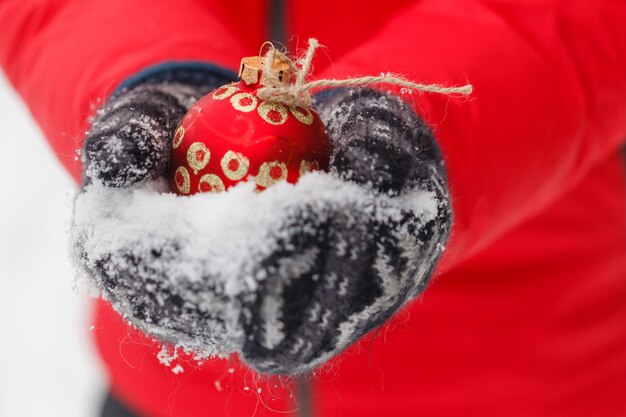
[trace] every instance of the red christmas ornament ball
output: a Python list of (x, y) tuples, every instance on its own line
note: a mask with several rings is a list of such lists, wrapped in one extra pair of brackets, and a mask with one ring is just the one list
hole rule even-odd
[(280, 103), (264, 101), (256, 95), (261, 73), (258, 71), (258, 78), (231, 84), (220, 87), (199, 100), (182, 119), (173, 137), (170, 168), (172, 188), (178, 195), (189, 195), (201, 192), (217, 192), (225, 190), (241, 181), (253, 180), (260, 191), (284, 179), (294, 184), (300, 176), (309, 171), (328, 168), (329, 158), (329, 140), (324, 125), (316, 112), (309, 108), (299, 107), (289, 107)]

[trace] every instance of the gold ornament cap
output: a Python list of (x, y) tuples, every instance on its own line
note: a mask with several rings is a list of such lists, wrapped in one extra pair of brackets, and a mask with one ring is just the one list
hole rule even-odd
[[(246, 85), (250, 86), (258, 83), (262, 80), (264, 68), (263, 58), (259, 56), (254, 56), (250, 57), (244, 57), (241, 61), (239, 73), (239, 77)], [(286, 85), (290, 83), (291, 71), (288, 63), (278, 58), (275, 58), (272, 67), (272, 72), (277, 75), (280, 82)]]

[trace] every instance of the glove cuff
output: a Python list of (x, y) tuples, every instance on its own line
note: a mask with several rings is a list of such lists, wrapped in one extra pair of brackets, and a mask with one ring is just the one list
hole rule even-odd
[(147, 67), (141, 70), (121, 83), (111, 96), (113, 98), (124, 92), (132, 89), (140, 85), (148, 84), (171, 83), (179, 83), (201, 88), (203, 87), (211, 89), (237, 80), (237, 74), (231, 70), (210, 63), (198, 61), (168, 61)]

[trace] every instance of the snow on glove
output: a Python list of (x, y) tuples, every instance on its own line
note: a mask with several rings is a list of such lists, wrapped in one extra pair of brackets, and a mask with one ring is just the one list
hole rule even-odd
[(291, 374), (309, 370), (335, 355), (382, 322), (424, 289), (448, 236), (451, 219), (444, 166), (432, 134), (409, 107), (394, 97), (370, 90), (337, 91), (320, 100), (319, 106), (333, 143), (330, 173), (313, 173), (302, 176), (296, 185), (280, 183), (258, 194), (252, 184), (241, 184), (225, 193), (196, 195), (189, 199), (154, 192), (154, 185), (138, 190), (117, 189), (94, 184), (76, 199), (73, 233), (77, 263), (92, 276), (119, 312), (140, 328), (178, 346), (196, 351), (201, 356), (224, 355), (236, 350), (249, 365), (264, 373)]

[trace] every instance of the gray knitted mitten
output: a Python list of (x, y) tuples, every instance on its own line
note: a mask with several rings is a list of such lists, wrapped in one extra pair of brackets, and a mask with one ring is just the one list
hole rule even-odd
[[(341, 207), (304, 206), (284, 227), (296, 231), (282, 245), (284, 249), (275, 253), (257, 267), (271, 275), (261, 282), (256, 292), (243, 301), (241, 322), (245, 336), (242, 348), (243, 358), (256, 368), (268, 373), (288, 374), (312, 369), (343, 350), (367, 332), (380, 325), (408, 301), (423, 291), (448, 237), (451, 221), (446, 174), (439, 149), (430, 130), (409, 107), (396, 97), (372, 90), (340, 90), (324, 94), (316, 103), (332, 141), (331, 170), (345, 180), (359, 184), (382, 198), (391, 196), (392, 204), (397, 204), (401, 214), (393, 217), (386, 211), (347, 203)], [(400, 208), (403, 204), (411, 204), (411, 192), (428, 189), (436, 194), (439, 204), (437, 217), (423, 225), (413, 211)], [(293, 267), (294, 260), (304, 261), (305, 267)]]
[(85, 141), (82, 154), (84, 173), (84, 184), (97, 180), (110, 187), (128, 187), (136, 183), (155, 178), (163, 173), (169, 160), (171, 133), (187, 111), (200, 97), (215, 86), (195, 86), (178, 83), (157, 83), (140, 85), (111, 99), (96, 115)]
[[(186, 282), (168, 279), (167, 271), (175, 268), (182, 242), (155, 242), (151, 250), (141, 252), (131, 250), (91, 257), (81, 245), (81, 236), (76, 241), (78, 258), (116, 308), (139, 327), (176, 345), (186, 346), (213, 345), (239, 353), (245, 362), (264, 373), (293, 374), (312, 369), (343, 350), (370, 330), (381, 324), (424, 289), (448, 238), (451, 218), (446, 175), (441, 155), (431, 132), (410, 107), (396, 97), (371, 90), (337, 90), (318, 98), (318, 107), (332, 141), (331, 174), (359, 188), (368, 198), (365, 202), (349, 198), (317, 203), (295, 201), (280, 225), (273, 247), (278, 248), (253, 265), (251, 276), (257, 283), (235, 295), (228, 295), (221, 283), (206, 272), (205, 279)], [(86, 183), (96, 180), (109, 187), (126, 187), (161, 175), (167, 166), (172, 133), (188, 107), (210, 88), (177, 83), (154, 83), (138, 86), (113, 98), (98, 114), (82, 149)], [(426, 189), (437, 198), (436, 215), (425, 222), (416, 208), (415, 196)]]

